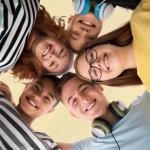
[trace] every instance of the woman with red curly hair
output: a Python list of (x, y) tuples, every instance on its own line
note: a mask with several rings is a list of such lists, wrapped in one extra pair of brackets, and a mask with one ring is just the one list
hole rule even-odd
[(72, 66), (73, 62), (73, 55), (69, 47), (68, 39), (68, 35), (67, 31), (63, 28), (65, 27), (64, 20), (61, 18), (54, 18), (56, 17), (51, 18), (49, 14), (43, 6), (39, 6), (38, 9), (39, 2), (38, 0), (33, 2), (32, 0), (14, 2), (1, 0), (0, 9), (0, 67), (0, 74), (4, 72), (9, 69), (12, 69), (12, 74), (20, 80), (25, 79), (34, 79), (39, 76), (43, 75), (45, 73), (49, 73), (53, 75), (59, 75), (63, 74), (69, 70)]

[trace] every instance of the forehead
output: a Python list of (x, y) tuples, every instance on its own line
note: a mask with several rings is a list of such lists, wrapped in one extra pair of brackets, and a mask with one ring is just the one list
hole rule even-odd
[(33, 84), (37, 83), (38, 84), (42, 84), (44, 90), (46, 90), (51, 92), (55, 92), (55, 88), (56, 86), (54, 82), (50, 79), (46, 78), (39, 78), (32, 83)]
[(74, 77), (67, 82), (66, 83), (63, 87), (62, 89), (62, 93), (61, 97), (62, 95), (62, 100), (63, 102), (68, 100), (69, 97), (77, 91), (78, 87), (82, 84), (87, 83), (87, 84), (89, 83), (82, 80), (77, 77)]

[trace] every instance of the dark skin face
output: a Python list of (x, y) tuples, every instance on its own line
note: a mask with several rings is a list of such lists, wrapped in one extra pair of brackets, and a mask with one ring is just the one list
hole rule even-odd
[(19, 103), (16, 108), (17, 110), (28, 125), (30, 127), (32, 123), (34, 120), (35, 119), (43, 115), (44, 114), (52, 112), (54, 110), (53, 106), (56, 102), (55, 93), (55, 83), (49, 79), (45, 78), (41, 78), (34, 81), (27, 87), (25, 89), (21, 95), (19, 99)]

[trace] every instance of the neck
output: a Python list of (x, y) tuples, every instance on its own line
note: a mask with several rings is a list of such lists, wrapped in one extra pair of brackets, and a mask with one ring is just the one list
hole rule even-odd
[(25, 113), (24, 112), (21, 108), (19, 104), (16, 106), (16, 109), (21, 116), (28, 126), (28, 127), (32, 129), (31, 126), (34, 120), (34, 119), (30, 117)]
[(101, 118), (107, 120), (111, 125), (115, 122), (116, 118), (110, 111), (108, 106), (106, 112)]
[(137, 68), (135, 57), (134, 52), (132, 47), (132, 43), (131, 43), (128, 45), (120, 48), (123, 50), (123, 54), (122, 57), (123, 55), (124, 65), (124, 70), (127, 69), (133, 68)]

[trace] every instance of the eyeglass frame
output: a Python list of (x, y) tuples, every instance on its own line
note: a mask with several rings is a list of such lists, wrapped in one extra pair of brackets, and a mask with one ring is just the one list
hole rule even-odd
[[(100, 69), (94, 66), (92, 66), (92, 63), (93, 63), (97, 60), (97, 54), (96, 50), (92, 48), (88, 48), (87, 50), (86, 48), (86, 59), (90, 66), (90, 76), (93, 83), (96, 83), (101, 81), (97, 81), (101, 79), (102, 74)], [(101, 75), (100, 78), (96, 81), (93, 80), (91, 74), (91, 68), (97, 68), (100, 72)], [(91, 64), (88, 60), (87, 56), (87, 52), (91, 50), (94, 50), (96, 54), (96, 57), (95, 61), (92, 62)]]

